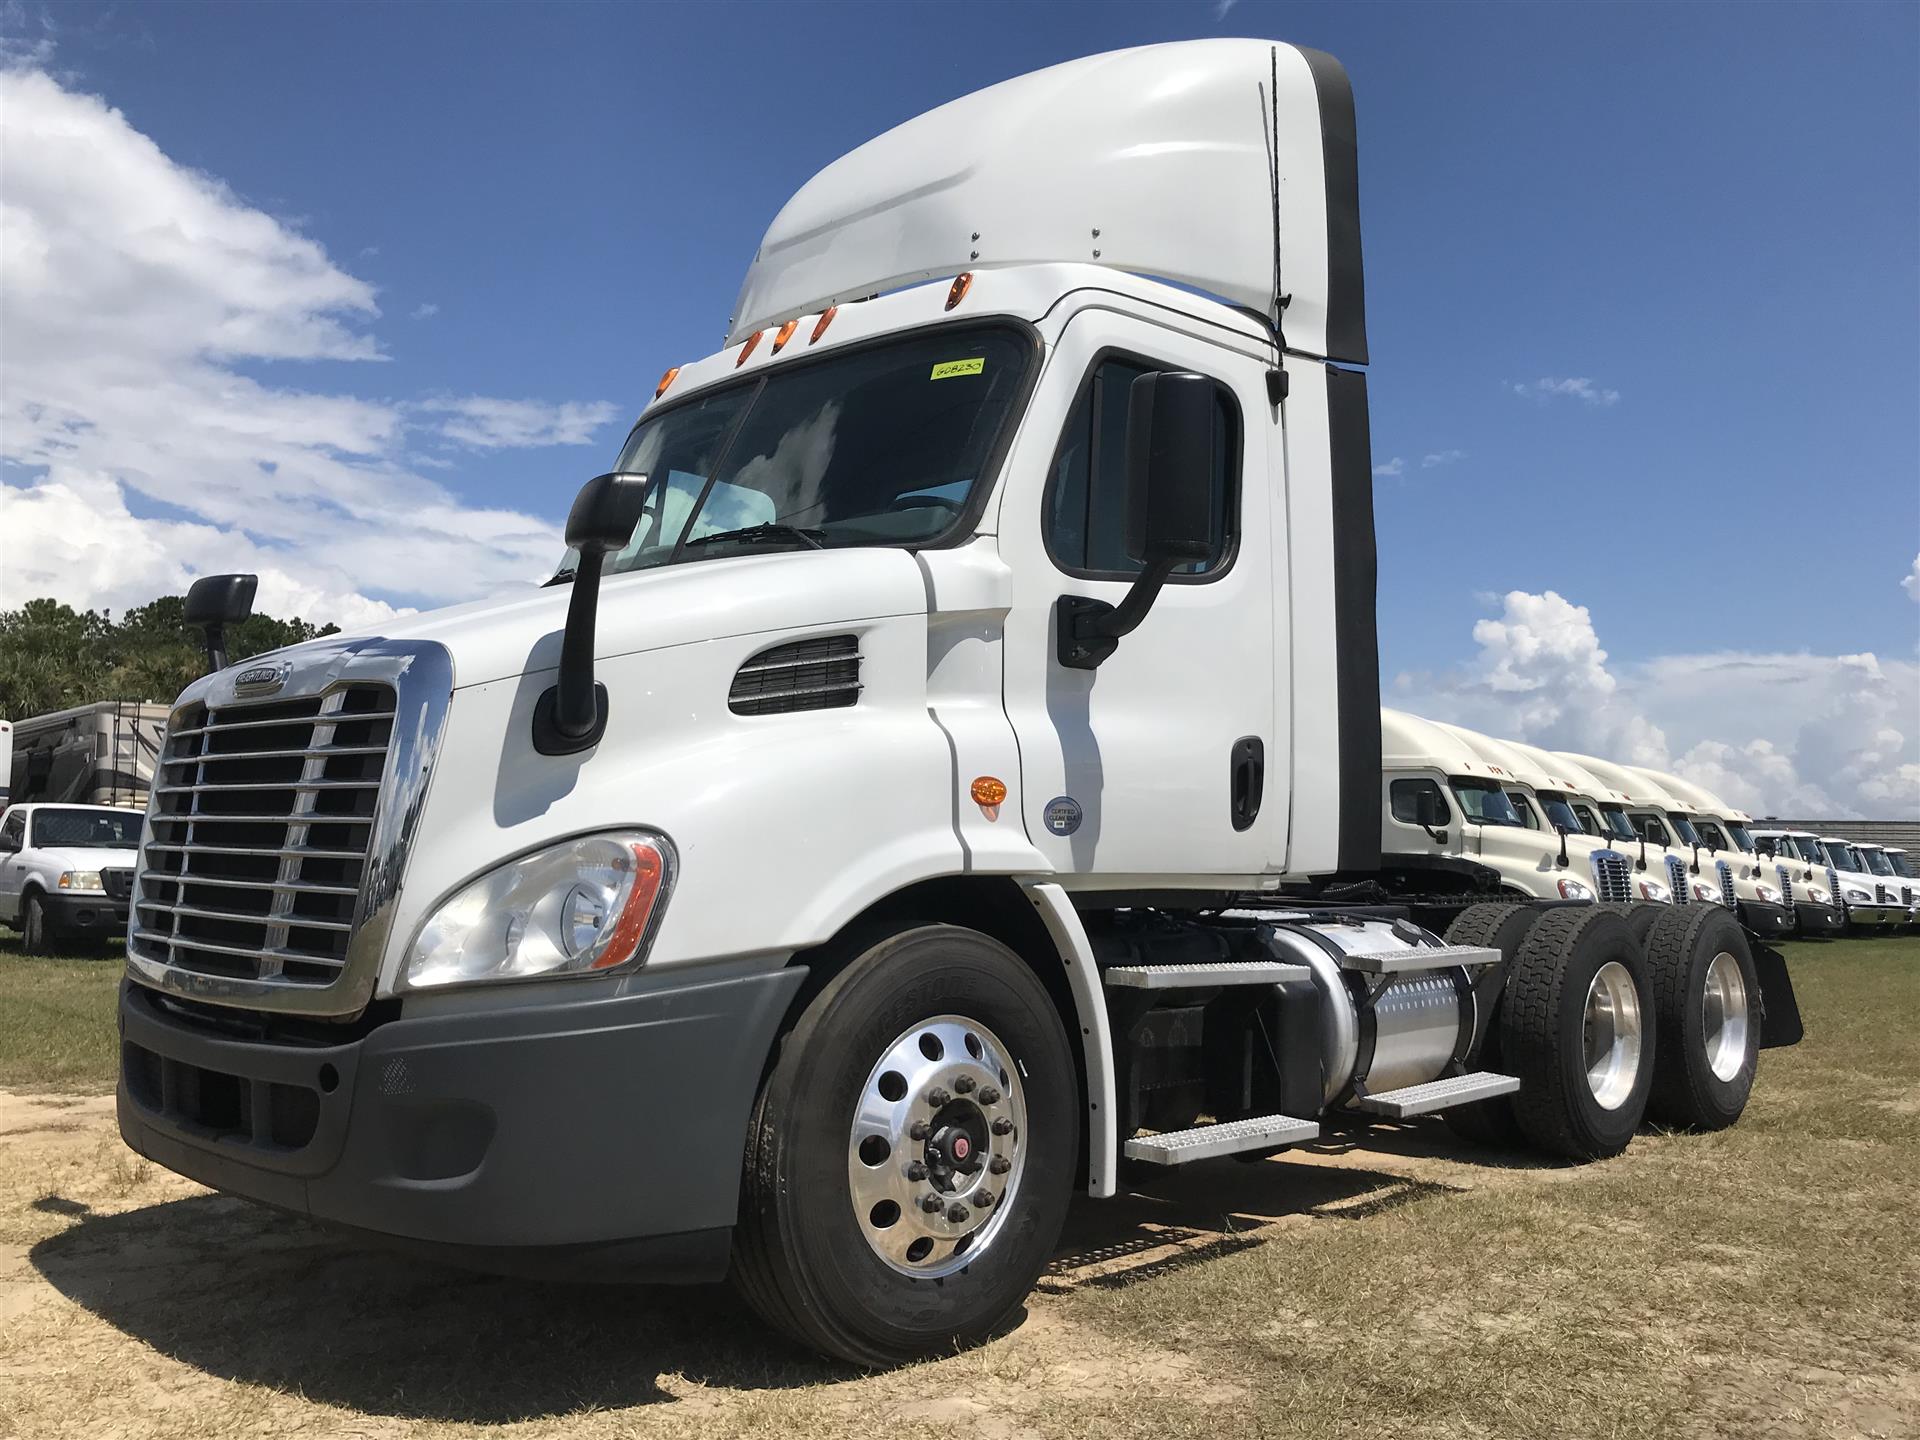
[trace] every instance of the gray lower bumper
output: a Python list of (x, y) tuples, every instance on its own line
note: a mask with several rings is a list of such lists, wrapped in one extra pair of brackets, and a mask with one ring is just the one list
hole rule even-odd
[(735, 1217), (746, 1122), (772, 1042), (805, 970), (792, 968), (728, 979), (661, 987), (626, 996), (462, 1015), (395, 1019), (339, 1045), (277, 1043), (232, 1034), (163, 1008), (144, 987), (123, 983), (120, 1005), (122, 1056), (118, 1109), (122, 1135), (135, 1151), (211, 1187), (485, 1268), (626, 1278), (706, 1280), (725, 1274), (729, 1228)]

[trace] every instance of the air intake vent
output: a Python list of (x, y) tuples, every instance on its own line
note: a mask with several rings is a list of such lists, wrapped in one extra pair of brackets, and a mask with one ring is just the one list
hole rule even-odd
[(1719, 879), (1722, 899), (1725, 906), (1730, 909), (1737, 909), (1737, 899), (1732, 868), (1728, 861), (1720, 860), (1715, 863)]
[(729, 705), (734, 714), (760, 716), (854, 706), (861, 692), (860, 671), (862, 660), (856, 635), (838, 635), (812, 638), (770, 648), (751, 657), (736, 673), (730, 690)]

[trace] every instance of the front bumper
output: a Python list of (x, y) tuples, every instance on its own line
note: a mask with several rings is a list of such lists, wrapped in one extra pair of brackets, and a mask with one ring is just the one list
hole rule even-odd
[(1835, 906), (1802, 900), (1796, 900), (1793, 911), (1797, 933), (1806, 936), (1823, 936), (1843, 933), (1847, 926), (1847, 916), (1844, 910)]
[(102, 893), (77, 893), (48, 890), (41, 892), (41, 902), (49, 924), (61, 935), (101, 937), (126, 932), (129, 902), (126, 898), (116, 899)]
[(1763, 937), (1791, 936), (1795, 929), (1795, 916), (1781, 904), (1742, 899), (1738, 903), (1738, 917), (1744, 927), (1753, 934)]
[(703, 981), (665, 974), (636, 994), (466, 1014), (394, 1019), (341, 1044), (289, 1043), (230, 1033), (217, 1018), (184, 1013), (129, 980), (121, 988), (118, 1112), (123, 1139), (140, 1154), (203, 1184), (477, 1268), (594, 1279), (713, 1280), (725, 1274), (747, 1121), (773, 1039), (806, 970), (787, 968)]

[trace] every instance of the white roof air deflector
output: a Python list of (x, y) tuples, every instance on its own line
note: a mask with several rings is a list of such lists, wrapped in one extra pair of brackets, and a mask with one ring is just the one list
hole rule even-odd
[[(889, 131), (828, 165), (789, 200), (767, 231), (737, 300), (727, 343), (785, 319), (872, 294), (985, 267), (1076, 261), (1172, 280), (1266, 314), (1271, 309), (1274, 272), (1269, 90), (1275, 51), (1272, 41), (1221, 39), (1164, 44), (1087, 57), (1009, 80), (950, 102)], [(1283, 282), (1291, 297), (1282, 325), (1290, 348), (1353, 363), (1366, 363), (1352, 100), (1344, 70), (1328, 55), (1279, 44), (1277, 99)]]

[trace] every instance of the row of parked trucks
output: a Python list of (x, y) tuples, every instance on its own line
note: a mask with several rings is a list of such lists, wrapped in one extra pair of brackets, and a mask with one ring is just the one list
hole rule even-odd
[[(490, 1269), (735, 1283), (764, 1318), (815, 1349), (871, 1366), (951, 1350), (1014, 1323), (1077, 1192), (1098, 1200), (1211, 1156), (1272, 1154), (1340, 1128), (1441, 1113), (1466, 1134), (1579, 1162), (1620, 1153), (1645, 1121), (1714, 1128), (1739, 1118), (1766, 1047), (1800, 1038), (1790, 975), (1765, 935), (1787, 914), (1786, 863), (1734, 842), (1739, 820), (1549, 756), (1494, 762), (1464, 735), (1381, 716), (1354, 99), (1331, 56), (1262, 41), (1211, 40), (1098, 55), (996, 85), (913, 119), (826, 167), (782, 208), (747, 273), (722, 350), (666, 373), (609, 471), (578, 492), (553, 584), (217, 667), (173, 706), (134, 865), (117, 1111), (128, 1144), (185, 1176), (393, 1244)], [(189, 595), (189, 615), (217, 626), (243, 611), (244, 579), (209, 576)], [(1722, 851), (1685, 844), (1675, 815), (1716, 821)], [(1513, 792), (1542, 824), (1530, 853), (1514, 848)], [(1794, 925), (1816, 869), (1794, 849)]]

